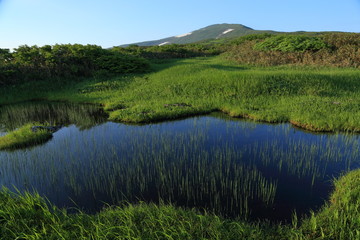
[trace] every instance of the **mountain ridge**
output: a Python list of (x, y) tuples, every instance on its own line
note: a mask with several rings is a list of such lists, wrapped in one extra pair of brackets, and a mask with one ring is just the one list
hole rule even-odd
[(229, 38), (233, 38), (242, 36), (250, 34), (261, 33), (276, 33), (275, 31), (265, 30), (255, 30), (251, 28), (241, 24), (230, 24), (225, 23), (221, 24), (214, 24), (191, 32), (165, 38), (160, 39), (134, 43), (121, 45), (119, 46), (124, 47), (131, 45), (146, 46), (154, 46), (158, 45), (159, 46), (169, 44), (184, 44), (197, 42), (212, 39)]

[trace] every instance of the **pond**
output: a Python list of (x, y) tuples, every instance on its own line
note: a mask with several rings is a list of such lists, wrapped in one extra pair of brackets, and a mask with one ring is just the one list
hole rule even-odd
[(343, 134), (314, 134), (297, 129), (288, 124), (267, 124), (231, 118), (219, 113), (154, 124), (140, 125), (129, 125), (106, 121), (106, 116), (97, 106), (60, 103), (51, 103), (40, 102), (13, 105), (0, 108), (0, 120), (3, 134), (28, 122), (34, 121), (61, 124), (62, 128), (53, 134), (53, 138), (44, 144), (26, 149), (0, 152), (0, 186), (4, 186), (14, 191), (35, 191), (59, 207), (75, 207), (91, 213), (101, 210), (105, 205), (120, 204), (126, 202), (135, 203), (139, 201), (172, 203), (177, 206), (200, 209), (233, 218), (239, 217), (251, 220), (266, 219), (273, 221), (288, 221), (296, 210), (298, 216), (309, 213), (309, 209), (316, 210), (324, 204), (332, 190), (332, 180), (351, 169), (360, 168), (359, 135)]

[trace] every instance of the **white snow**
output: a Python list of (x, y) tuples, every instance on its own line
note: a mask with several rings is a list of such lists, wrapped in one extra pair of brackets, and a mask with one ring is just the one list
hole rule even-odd
[(157, 46), (161, 46), (164, 45), (169, 44), (171, 42), (164, 42), (160, 44)]
[(179, 38), (187, 36), (192, 34), (192, 32), (188, 33), (187, 33), (180, 35), (174, 37)]
[(235, 29), (228, 29), (222, 33), (223, 35), (228, 33), (234, 30)]
[(216, 39), (220, 38), (221, 36), (226, 34), (232, 31), (234, 31), (234, 29), (228, 29), (226, 30), (217, 36)]

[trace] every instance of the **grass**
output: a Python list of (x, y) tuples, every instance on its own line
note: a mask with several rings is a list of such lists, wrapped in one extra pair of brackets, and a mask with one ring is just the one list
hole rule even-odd
[[(275, 67), (260, 67), (240, 66), (225, 60), (221, 57), (216, 57), (179, 60), (170, 60), (158, 63), (153, 63), (154, 72), (146, 74), (125, 75), (108, 79), (79, 79), (78, 82), (47, 81), (28, 83), (22, 85), (4, 88), (0, 92), (0, 104), (10, 103), (32, 99), (64, 100), (74, 102), (86, 102), (102, 104), (109, 113), (109, 120), (139, 123), (153, 122), (215, 111), (223, 111), (234, 117), (247, 117), (258, 121), (277, 122), (290, 122), (299, 127), (314, 131), (343, 131), (360, 132), (360, 113), (359, 109), (360, 99), (360, 74), (356, 69), (346, 68), (326, 68), (285, 66)], [(186, 103), (188, 106), (176, 106), (177, 103)]]
[(52, 133), (49, 132), (45, 130), (39, 130), (35, 132), (31, 131), (31, 127), (38, 124), (31, 124), (31, 123), (23, 126), (15, 130), (8, 133), (4, 136), (0, 136), (0, 150), (10, 150), (27, 147), (39, 144), (44, 142), (52, 138)]
[(349, 173), (343, 177), (334, 181), (335, 190), (332, 194), (328, 203), (318, 214), (312, 213), (310, 217), (304, 221), (302, 228), (304, 233), (308, 238), (319, 239), (360, 239), (360, 169), (358, 169)]
[[(169, 61), (153, 64), (154, 72), (146, 74), (125, 75), (109, 79), (80, 79), (76, 82), (58, 80), (31, 82), (0, 89), (0, 104), (5, 104), (36, 99), (59, 100), (74, 102), (102, 103), (111, 120), (130, 122), (152, 122), (221, 110), (234, 117), (247, 117), (258, 121), (279, 122), (290, 122), (294, 125), (314, 131), (339, 131), (360, 132), (360, 73), (356, 69), (346, 68), (282, 67), (262, 67), (240, 66), (226, 61), (221, 57), (212, 57)], [(47, 205), (41, 197), (35, 194), (28, 194), (15, 196), (6, 190), (0, 193), (0, 236), (5, 239), (193, 239), (360, 239), (360, 202), (360, 170), (355, 170), (335, 182), (335, 190), (328, 204), (320, 211), (303, 220), (294, 217), (292, 226), (272, 225), (265, 223), (249, 223), (224, 219), (210, 214), (199, 214), (194, 210), (185, 210), (167, 205), (142, 204), (108, 208), (95, 215), (89, 215), (84, 213), (70, 214), (51, 205)], [(2, 142), (9, 144), (11, 139), (18, 139), (21, 144), (30, 136), (24, 127), (24, 133), (10, 133), (1, 139), (10, 139)]]
[(158, 205), (141, 203), (136, 205), (127, 204), (120, 207), (107, 207), (97, 214), (91, 215), (81, 212), (70, 214), (65, 210), (61, 210), (48, 203), (37, 194), (26, 193), (22, 194), (15, 194), (6, 189), (0, 190), (0, 233), (1, 239), (219, 239), (223, 240), (230, 239), (323, 239), (342, 239), (346, 240), (359, 239), (360, 235), (360, 170), (355, 170), (335, 181), (335, 190), (327, 205), (318, 213), (312, 213), (308, 218), (301, 220), (294, 217), (292, 225), (272, 225), (268, 223), (250, 223), (233, 220), (227, 220), (208, 213), (200, 214), (193, 209), (187, 210), (164, 204)]

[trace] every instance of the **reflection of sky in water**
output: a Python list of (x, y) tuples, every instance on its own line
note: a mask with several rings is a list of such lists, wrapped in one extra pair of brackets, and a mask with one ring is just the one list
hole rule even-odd
[[(241, 178), (248, 174), (248, 183), (253, 192), (261, 191), (261, 183), (267, 188), (272, 185), (276, 191), (274, 203), (271, 207), (265, 207), (262, 201), (255, 197), (249, 204), (255, 216), (274, 218), (279, 215), (278, 219), (289, 218), (294, 207), (301, 213), (320, 206), (331, 190), (331, 179), (344, 171), (359, 167), (358, 135), (351, 136), (307, 133), (294, 128), (287, 124), (273, 125), (230, 119), (219, 114), (218, 118), (209, 116), (195, 117), (177, 121), (139, 126), (108, 122), (89, 129), (80, 130), (74, 125), (65, 127), (53, 134), (53, 139), (41, 146), (13, 152), (0, 152), (0, 184), (10, 188), (14, 185), (18, 189), (34, 189), (59, 206), (73, 206), (72, 201), (76, 202), (78, 207), (91, 211), (99, 210), (104, 202), (114, 204), (122, 200), (133, 201), (139, 198), (143, 200), (151, 199), (156, 201), (157, 191), (171, 192), (178, 201), (178, 205), (202, 207), (212, 201), (213, 193), (205, 193), (205, 189), (211, 182), (210, 176), (217, 181), (213, 187), (222, 197), (220, 203), (229, 211), (231, 203), (228, 199), (231, 194), (240, 195), (240, 188), (235, 188), (234, 184), (241, 184)], [(187, 186), (189, 193), (177, 196), (177, 188), (184, 188), (183, 181), (193, 182), (196, 186)], [(185, 195), (196, 202), (184, 202)], [(224, 192), (218, 187), (222, 184), (227, 187)], [(171, 189), (165, 186), (169, 181), (173, 184)], [(217, 167), (222, 174), (211, 171)], [(257, 180), (250, 180), (253, 174)], [(234, 174), (241, 174), (237, 178)], [(166, 179), (161, 183), (162, 178)]]

